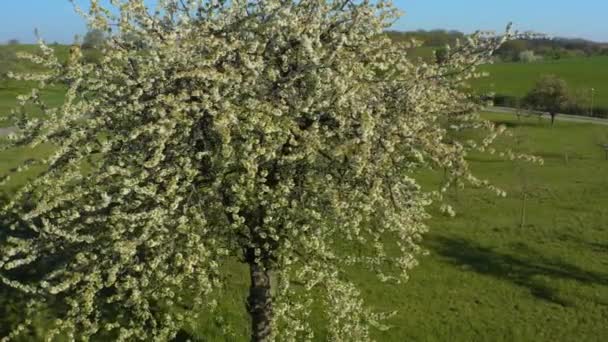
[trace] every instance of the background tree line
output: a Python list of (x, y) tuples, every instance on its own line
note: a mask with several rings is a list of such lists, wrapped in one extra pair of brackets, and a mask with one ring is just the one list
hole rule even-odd
[(546, 38), (538, 39), (534, 39), (516, 40), (508, 42), (499, 49), (495, 54), (503, 61), (509, 61), (516, 62), (518, 61), (527, 62), (521, 57), (523, 52), (530, 51), (545, 59), (556, 59), (576, 57), (587, 57), (604, 55), (608, 55), (608, 44), (600, 43), (582, 39), (562, 38), (559, 37), (550, 39)]
[[(570, 38), (557, 37), (553, 38), (518, 39), (507, 42), (494, 54), (499, 61), (510, 62), (531, 62), (540, 59), (557, 59), (575, 57), (588, 57), (593, 56), (608, 55), (608, 43), (601, 43), (578, 38)], [(448, 44), (453, 44), (457, 39), (461, 39), (465, 37), (464, 33), (460, 31), (437, 29), (435, 30), (399, 31), (387, 31), (386, 34), (395, 41), (409, 41), (413, 39), (421, 42), (423, 47), (442, 47)]]

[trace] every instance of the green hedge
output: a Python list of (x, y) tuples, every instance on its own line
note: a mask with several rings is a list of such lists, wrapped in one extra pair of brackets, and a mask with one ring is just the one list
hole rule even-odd
[[(515, 108), (522, 106), (522, 99), (518, 97), (509, 95), (497, 94), (492, 98), (495, 106)], [(583, 116), (590, 116), (590, 108), (587, 106), (582, 106), (575, 103), (571, 103), (561, 108), (563, 109), (559, 110), (563, 113), (568, 114)], [(608, 107), (598, 106), (593, 106), (593, 117), (608, 118)], [(538, 110), (540, 108), (530, 108)]]

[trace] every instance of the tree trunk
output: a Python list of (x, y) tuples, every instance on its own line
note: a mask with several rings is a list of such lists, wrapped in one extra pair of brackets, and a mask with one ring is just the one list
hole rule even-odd
[(527, 193), (525, 189), (524, 188), (522, 195), (522, 204), (521, 211), (520, 224), (520, 228), (524, 228), (526, 224), (526, 207)]
[(249, 265), (251, 282), (248, 300), (248, 308), (252, 323), (251, 342), (264, 342), (269, 340), (272, 328), (271, 323), (273, 313), (272, 306), (271, 284), (269, 271), (264, 269), (262, 266), (252, 261)]
[(551, 119), (551, 126), (555, 125), (554, 124), (556, 114), (554, 113), (550, 113)]

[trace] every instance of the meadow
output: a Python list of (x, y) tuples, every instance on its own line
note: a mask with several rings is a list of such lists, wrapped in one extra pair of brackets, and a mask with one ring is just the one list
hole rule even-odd
[[(378, 311), (399, 310), (389, 321), (391, 330), (374, 333), (378, 341), (604, 341), (608, 335), (608, 230), (608, 162), (600, 145), (608, 143), (608, 126), (562, 122), (558, 121), (552, 129), (547, 122), (532, 118), (517, 118), (511, 115), (483, 113), (483, 116), (508, 127), (510, 135), (497, 140), (497, 149), (509, 148), (543, 157), (544, 166), (506, 160), (487, 154), (471, 154), (468, 159), (475, 173), (507, 191), (508, 197), (501, 198), (482, 188), (451, 189), (446, 199), (458, 211), (455, 218), (444, 217), (434, 205), (431, 209), (430, 231), (424, 243), (430, 254), (421, 258), (419, 266), (412, 271), (410, 282), (399, 286), (380, 283), (369, 273), (353, 270), (349, 276), (359, 285), (368, 304)], [(608, 58), (591, 58), (583, 60), (568, 60), (530, 64), (498, 64), (487, 67), (494, 77), (483, 81), (476, 87), (499, 88), (491, 90), (521, 95), (535, 79), (535, 74), (551, 72), (566, 78), (571, 85), (585, 85), (586, 76), (601, 95), (602, 79), (608, 78)], [(226, 264), (231, 285), (219, 294), (221, 316), (209, 316), (184, 329), (201, 341), (247, 341), (249, 322), (244, 307), (249, 281), (246, 269), (242, 265)], [(51, 147), (43, 146), (34, 150), (23, 149), (0, 152), (0, 177), (28, 158), (40, 158), (51, 152)], [(19, 318), (19, 301), (14, 292), (0, 285), (0, 333)], [(0, 85), (0, 114), (14, 105), (14, 95), (28, 89), (30, 84), (2, 81)], [(34, 177), (41, 169), (34, 169), (13, 179), (0, 189), (0, 198), (7, 198), (29, 178)], [(421, 182), (431, 189), (437, 188), (441, 181), (442, 171), (417, 174)], [(322, 326), (324, 316), (314, 315), (312, 324), (319, 342), (326, 339)], [(48, 91), (47, 96), (57, 104), (61, 99), (61, 89)], [(220, 327), (228, 324), (231, 335), (227, 335)], [(39, 331), (44, 331), (45, 319), (41, 316)], [(526, 213), (522, 222), (522, 208)]]
[(531, 63), (497, 63), (482, 67), (481, 70), (491, 73), (489, 77), (478, 79), (472, 83), (475, 90), (482, 92), (492, 92), (503, 95), (522, 97), (531, 89), (535, 82), (541, 75), (552, 74), (564, 79), (573, 93), (582, 102), (588, 105), (591, 99), (591, 88), (595, 89), (594, 105), (608, 108), (608, 55), (599, 57), (586, 57), (555, 60), (549, 60)]
[[(459, 214), (453, 219), (442, 216), (437, 209), (432, 209), (434, 217), (429, 223), (431, 230), (424, 243), (430, 252), (413, 271), (409, 282), (398, 286), (379, 283), (372, 275), (364, 272), (352, 272), (351, 276), (361, 287), (368, 304), (380, 311), (399, 310), (389, 322), (392, 328), (385, 332), (376, 332), (377, 339), (383, 341), (443, 341), (447, 340), (538, 341), (570, 340), (603, 341), (608, 333), (608, 244), (608, 162), (598, 144), (608, 142), (608, 127), (598, 125), (558, 122), (551, 129), (547, 122), (531, 118), (518, 119), (506, 114), (483, 114), (487, 118), (508, 126), (512, 135), (498, 141), (498, 146), (544, 157), (545, 166), (504, 160), (490, 155), (470, 155), (469, 160), (475, 173), (508, 191), (508, 198), (500, 198), (484, 189), (468, 188), (450, 191), (448, 198)], [(222, 322), (216, 316), (201, 320), (196, 326), (186, 328), (202, 341), (246, 341), (248, 336), (248, 318), (243, 309), (248, 283), (247, 271), (238, 264), (227, 265), (232, 282), (221, 296)], [(0, 175), (28, 156), (40, 157), (49, 151), (44, 147), (33, 151), (6, 151), (0, 154)], [(421, 181), (431, 188), (440, 183), (440, 173), (419, 174)], [(19, 176), (1, 190), (7, 197), (25, 179)], [(318, 315), (313, 322), (319, 340), (323, 340), (322, 317)], [(522, 195), (526, 191), (526, 221), (521, 225)], [(229, 323), (233, 336), (225, 336), (219, 325)], [(25, 176), (33, 177), (36, 171)], [(14, 312), (3, 319), (10, 319)]]
[[(38, 45), (0, 45), (0, 127), (12, 126), (13, 122), (6, 119), (11, 110), (15, 107), (17, 103), (16, 96), (26, 93), (37, 84), (34, 82), (16, 81), (5, 77), (5, 73), (10, 71), (15, 73), (26, 72), (36, 72), (42, 70), (32, 63), (29, 63), (17, 58), (15, 53), (22, 52), (34, 54), (38, 53), (39, 49)], [(42, 93), (42, 97), (49, 105), (54, 106), (61, 104), (65, 91), (64, 87), (59, 86), (47, 88)], [(69, 46), (63, 45), (53, 46), (60, 61), (67, 60)]]
[[(375, 336), (380, 341), (602, 341), (608, 336), (608, 266), (608, 161), (597, 144), (601, 141), (608, 142), (608, 127), (558, 122), (552, 130), (546, 121), (530, 118), (519, 121), (512, 116), (486, 113), (485, 117), (509, 127), (512, 136), (500, 139), (498, 146), (541, 156), (545, 162), (543, 166), (509, 161), (486, 155), (471, 155), (469, 160), (475, 173), (508, 191), (508, 198), (499, 198), (483, 189), (467, 188), (460, 190), (452, 189), (447, 199), (459, 213), (452, 219), (444, 217), (435, 208), (425, 244), (430, 254), (420, 259), (420, 265), (414, 269), (408, 283), (398, 286), (379, 283), (369, 274), (354, 271), (351, 276), (360, 285), (369, 304), (378, 310), (399, 310), (389, 322), (392, 328)], [(247, 326), (246, 316), (237, 315), (246, 296), (247, 277), (241, 273), (235, 279), (234, 288), (223, 308), (236, 326)], [(213, 325), (203, 323), (192, 331), (204, 341), (246, 341), (246, 329), (235, 329), (236, 338), (224, 338)], [(440, 182), (440, 173), (418, 175), (424, 183), (432, 187)], [(527, 193), (525, 224), (521, 222), (522, 194)], [(317, 327), (318, 341), (324, 341), (323, 330)]]

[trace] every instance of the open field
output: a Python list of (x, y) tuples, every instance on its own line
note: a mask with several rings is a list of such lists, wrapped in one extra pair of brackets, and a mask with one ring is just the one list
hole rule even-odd
[[(472, 85), (475, 90), (481, 93), (492, 92), (502, 95), (522, 97), (529, 91), (539, 77), (546, 74), (554, 74), (566, 80), (573, 93), (577, 98), (580, 105), (586, 108), (590, 105), (591, 95), (591, 88), (595, 89), (594, 103), (595, 107), (608, 107), (608, 56), (602, 57), (576, 58), (544, 61), (533, 63), (498, 63), (480, 68), (491, 76), (472, 81)], [(16, 51), (36, 53), (38, 48), (34, 45), (19, 45), (17, 46), (0, 46), (0, 110), (0, 127), (8, 127), (13, 123), (7, 120), (2, 120), (16, 104), (15, 96), (29, 91), (34, 84), (30, 82), (19, 82), (1, 78), (2, 73), (8, 70), (17, 72), (34, 70), (33, 66), (13, 58)], [(51, 105), (58, 105), (61, 101), (64, 91), (61, 87), (54, 87), (43, 91), (43, 97)], [(421, 58), (428, 61), (433, 59), (435, 47), (426, 46), (410, 50), (409, 55), (414, 58)], [(69, 47), (64, 45), (54, 46), (60, 60), (66, 60)]]
[(488, 6), (477, 2), (305, 1), (99, 0), (65, 0), (63, 5), (48, 1), (4, 1), (0, 8), (0, 73), (0, 342), (148, 342), (608, 342), (608, 24), (608, 0), (575, 3), (498, 1)]
[[(0, 80), (0, 127), (6, 127), (11, 126), (12, 122), (6, 119), (11, 110), (15, 108), (17, 104), (16, 96), (18, 95), (27, 93), (34, 85), (34, 83), (11, 80)], [(54, 88), (45, 89), (42, 93), (42, 98), (51, 106), (57, 106), (62, 103), (65, 91), (59, 87), (52, 87)], [(6, 118), (3, 121), (2, 118)]]
[[(27, 93), (36, 84), (32, 82), (17, 81), (3, 77), (6, 72), (11, 71), (16, 73), (23, 72), (31, 72), (42, 71), (36, 65), (29, 63), (17, 58), (15, 54), (21, 52), (36, 54), (39, 50), (38, 45), (28, 45), (6, 46), (0, 46), (0, 127), (6, 127), (11, 125), (10, 121), (1, 119), (6, 117), (17, 104), (16, 97), (18, 95)], [(42, 94), (44, 99), (52, 106), (61, 104), (65, 90), (60, 87), (54, 87), (45, 90)], [(61, 45), (53, 46), (60, 61), (66, 60), (69, 48), (69, 46)]]
[[(410, 282), (399, 286), (381, 284), (369, 274), (355, 271), (350, 275), (361, 287), (368, 304), (378, 310), (400, 310), (389, 322), (392, 330), (376, 333), (378, 341), (604, 341), (608, 335), (608, 246), (608, 163), (598, 143), (608, 143), (608, 127), (601, 125), (557, 122), (553, 128), (535, 118), (518, 120), (510, 114), (486, 114), (490, 119), (508, 126), (513, 136), (501, 138), (497, 146), (535, 154), (544, 158), (545, 166), (506, 161), (487, 155), (470, 155), (469, 160), (476, 173), (508, 191), (508, 198), (499, 198), (483, 189), (468, 188), (450, 192), (449, 200), (459, 212), (455, 219), (444, 218), (433, 208), (434, 217), (430, 222), (431, 232), (424, 241), (431, 255), (422, 258), (420, 266), (413, 270)], [(202, 320), (197, 326), (187, 328), (203, 341), (247, 341), (248, 319), (243, 307), (248, 283), (248, 274), (238, 265), (226, 265), (233, 281), (222, 298), (220, 307), (227, 322), (231, 324), (234, 337), (224, 337), (217, 318)], [(29, 155), (38, 156), (48, 153), (48, 147), (34, 151), (6, 151), (0, 155), (0, 175)], [(422, 174), (418, 178), (433, 188), (440, 180), (439, 174)], [(319, 326), (324, 317), (316, 316), (313, 323), (319, 341), (324, 340), (324, 330)], [(527, 193), (525, 225), (521, 226), (522, 191), (525, 187)], [(18, 177), (2, 190), (7, 197), (24, 178)]]
[(595, 97), (594, 101), (596, 106), (608, 107), (608, 56), (601, 57), (576, 58), (528, 63), (498, 63), (480, 68), (490, 73), (490, 77), (479, 79), (473, 83), (474, 89), (485, 92), (493, 92), (503, 95), (522, 97), (528, 92), (540, 76), (546, 74), (553, 74), (565, 80), (573, 91), (586, 103), (590, 102), (591, 88), (595, 88)]

